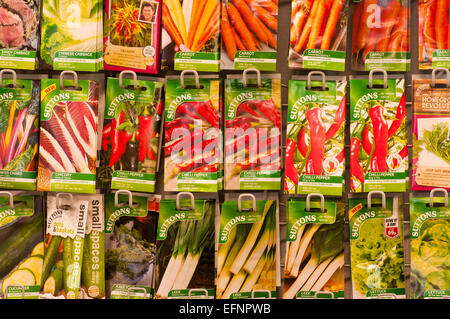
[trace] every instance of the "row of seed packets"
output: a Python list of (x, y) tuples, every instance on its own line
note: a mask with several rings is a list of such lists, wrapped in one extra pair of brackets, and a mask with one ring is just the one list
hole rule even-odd
[[(280, 298), (284, 299), (325, 298), (341, 299), (351, 297), (357, 299), (406, 298), (405, 254), (410, 250), (411, 266), (409, 298), (449, 298), (450, 283), (448, 279), (448, 241), (450, 222), (447, 190), (434, 188), (429, 195), (415, 195), (410, 198), (410, 245), (405, 245), (404, 205), (402, 196), (373, 191), (366, 197), (353, 197), (348, 200), (348, 211), (344, 202), (312, 193), (305, 198), (290, 198), (287, 203), (286, 250), (283, 275), (280, 271), (280, 254), (278, 194), (228, 194), (223, 203), (184, 191), (161, 200), (159, 196), (120, 190), (106, 194), (47, 193), (43, 204), (43, 195), (36, 192), (1, 192), (0, 197), (0, 298), (15, 299), (170, 299), (177, 298), (228, 299), (277, 298), (277, 287), (282, 287)], [(350, 247), (351, 291), (345, 288), (345, 250)]]
[[(89, 78), (69, 72), (63, 72), (59, 79), (36, 75), (19, 75), (18, 79), (13, 71), (2, 70), (0, 80), (1, 106), (5, 119), (0, 140), (0, 187), (8, 189), (93, 193), (98, 188), (126, 189), (154, 193), (160, 158), (164, 161), (164, 191), (216, 192), (220, 190), (278, 190), (282, 188), (281, 119), (281, 80), (279, 74), (261, 74), (255, 69), (246, 69), (242, 75), (228, 75), (223, 91), (221, 79), (212, 75), (199, 75), (194, 71), (184, 71), (181, 76), (168, 76), (166, 80), (136, 76), (133, 71), (123, 71), (118, 78), (109, 77), (105, 86), (103, 75)], [(284, 188), (288, 194), (307, 194), (313, 192), (339, 196), (344, 192), (347, 83), (346, 77), (328, 77), (320, 71), (313, 71), (306, 77), (294, 77), (289, 82)], [(389, 75), (383, 69), (370, 71), (369, 76), (350, 77), (350, 191), (365, 192), (374, 190), (404, 192), (409, 187), (408, 152), (406, 118), (405, 79), (400, 75)], [(413, 160), (411, 179), (411, 190), (429, 190), (434, 187), (448, 188), (450, 169), (448, 134), (450, 124), (446, 97), (449, 93), (449, 70), (436, 68), (430, 76), (418, 75), (413, 78)], [(446, 71), (447, 79), (436, 78), (440, 70)], [(13, 72), (13, 79), (2, 75)], [(124, 78), (129, 72), (134, 79)], [(380, 72), (382, 79), (374, 78)]]

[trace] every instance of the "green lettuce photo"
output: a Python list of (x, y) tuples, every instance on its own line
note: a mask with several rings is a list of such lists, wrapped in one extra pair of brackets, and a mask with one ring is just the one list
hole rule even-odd
[[(442, 298), (450, 296), (450, 210), (442, 205), (430, 207), (429, 202), (429, 198), (411, 198), (411, 298), (418, 299), (427, 298)], [(443, 200), (436, 199), (437, 203)]]

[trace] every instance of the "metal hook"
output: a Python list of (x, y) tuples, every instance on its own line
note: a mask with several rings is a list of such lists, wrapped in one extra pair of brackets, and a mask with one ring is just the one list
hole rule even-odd
[(446, 87), (449, 88), (450, 86), (450, 71), (446, 68), (435, 68), (437, 69), (433, 69), (432, 74), (432, 80), (431, 87), (433, 87), (434, 89), (436, 82), (436, 73), (442, 71), (446, 73)]
[(442, 188), (435, 188), (431, 190), (430, 195), (430, 207), (433, 207), (434, 196), (435, 192), (442, 192), (444, 194), (445, 202), (445, 207), (448, 207), (448, 193), (446, 189)]
[[(68, 207), (70, 208), (73, 201), (73, 195), (70, 193), (57, 193), (56, 196), (56, 209), (60, 209), (65, 210), (67, 206)], [(63, 198), (64, 197), (68, 197), (69, 199), (69, 204), (67, 205), (62, 205), (61, 202), (61, 198)]]
[(388, 88), (387, 79), (387, 72), (383, 69), (374, 69), (370, 71), (369, 76), (369, 88), (373, 89), (373, 74), (376, 73), (381, 73), (383, 74), (383, 78), (384, 84), (383, 83), (384, 89), (386, 89)]
[[(181, 192), (177, 194), (176, 199), (176, 209), (179, 210), (195, 210), (195, 200), (194, 195), (190, 192)], [(184, 195), (188, 195), (186, 196), (190, 197), (191, 205), (190, 207), (180, 207), (180, 197)]]
[(16, 87), (17, 79), (17, 75), (15, 71), (11, 69), (4, 69), (0, 71), (0, 87), (3, 87), (3, 75), (4, 73), (8, 73), (12, 74), (13, 82), (13, 87)]
[(367, 206), (370, 210), (371, 206), (371, 201), (372, 195), (377, 194), (381, 196), (382, 200), (382, 208), (385, 209), (386, 207), (386, 197), (384, 192), (380, 191), (372, 191), (368, 193), (367, 198)]
[(185, 70), (181, 72), (180, 77), (181, 86), (184, 90), (186, 88), (184, 80), (185, 75), (188, 73), (192, 73), (194, 76), (195, 81), (195, 85), (197, 89), (200, 89), (200, 85), (198, 72), (194, 70)]
[(254, 195), (249, 193), (247, 193), (239, 195), (238, 200), (238, 211), (240, 212), (244, 211), (242, 209), (242, 198), (247, 197), (251, 198), (252, 202), (252, 211), (256, 212), (256, 199)]
[(322, 90), (326, 90), (326, 76), (324, 72), (320, 71), (312, 71), (308, 73), (307, 82), (307, 89), (310, 90), (311, 90), (311, 78), (313, 75), (317, 75), (321, 76), (322, 80)]
[(321, 201), (321, 212), (324, 212), (325, 210), (325, 200), (323, 195), (319, 193), (311, 193), (307, 195), (306, 202), (306, 211), (310, 212), (310, 201), (311, 197), (319, 197)]
[(119, 86), (122, 90), (124, 88), (123, 85), (123, 77), (125, 74), (129, 74), (132, 76), (133, 80), (133, 84), (134, 90), (136, 90), (138, 89), (137, 80), (137, 75), (134, 71), (128, 70), (123, 70), (119, 75)]
[(128, 195), (129, 199), (129, 204), (128, 202), (129, 207), (132, 207), (133, 205), (133, 199), (132, 201), (133, 196), (131, 192), (132, 191), (126, 190), (117, 190), (115, 194), (115, 207), (120, 207), (124, 205), (125, 204), (119, 204), (118, 199), (120, 193), (124, 193), (124, 194)]
[(257, 83), (257, 87), (259, 88), (262, 86), (261, 75), (260, 71), (258, 69), (252, 68), (250, 68), (243, 71), (243, 86), (246, 87), (247, 87), (247, 74), (250, 72), (254, 72), (256, 73)]
[(71, 70), (67, 70), (62, 72), (61, 71), (60, 78), (60, 87), (63, 91), (65, 89), (64, 82), (64, 77), (66, 74), (70, 74), (73, 76), (74, 80), (74, 88), (77, 89), (79, 88), (78, 83), (78, 76), (76, 72)]

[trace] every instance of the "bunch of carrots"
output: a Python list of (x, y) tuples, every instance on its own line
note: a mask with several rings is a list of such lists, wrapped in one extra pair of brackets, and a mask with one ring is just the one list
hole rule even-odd
[[(409, 16), (409, 9), (407, 0), (390, 0), (385, 7), (378, 4), (378, 0), (365, 0), (360, 2), (356, 5), (353, 17), (353, 27), (352, 54), (355, 62), (358, 62), (361, 58), (364, 63), (368, 52), (405, 52), (409, 51), (409, 30), (408, 26)], [(376, 16), (376, 12), (379, 12), (379, 20)], [(374, 6), (378, 6), (378, 10), (374, 10)]]
[(262, 51), (261, 43), (273, 49), (277, 49), (277, 41), (275, 35), (277, 31), (278, 25), (277, 21), (278, 17), (278, 0), (227, 0), (222, 2), (222, 19), (221, 24), (223, 44), (231, 60), (234, 60), (237, 51)]
[[(292, 49), (299, 53), (306, 49), (316, 49), (329, 50), (333, 37), (338, 29), (338, 25), (346, 0), (293, 0), (292, 5), (291, 20), (290, 44)], [(341, 28), (341, 33), (345, 32), (345, 28)], [(340, 41), (337, 41), (333, 47), (338, 45)], [(338, 36), (337, 38), (342, 38)]]
[(449, 15), (450, 6), (450, 2), (446, 0), (421, 0), (419, 3), (419, 63), (427, 62), (431, 62), (433, 53), (436, 50), (450, 49), (450, 19)]
[(180, 0), (165, 0), (163, 3), (162, 18), (164, 26), (178, 47), (183, 46), (192, 52), (197, 52), (215, 35), (219, 33), (220, 23), (220, 11), (219, 0), (184, 0), (181, 5)]

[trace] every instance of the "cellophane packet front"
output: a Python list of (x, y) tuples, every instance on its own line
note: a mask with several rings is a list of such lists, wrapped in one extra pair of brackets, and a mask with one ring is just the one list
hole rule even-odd
[(370, 209), (367, 198), (349, 198), (348, 218), (349, 218), (352, 295), (353, 299), (370, 299), (387, 298), (392, 299), (405, 298), (405, 275), (403, 213), (403, 199), (399, 196), (386, 197), (385, 207), (382, 207), (382, 202), (379, 197), (372, 196)]
[(225, 190), (279, 190), (281, 186), (281, 154), (280, 150), (281, 136), (281, 80), (279, 75), (272, 75), (262, 75), (260, 88), (256, 85), (256, 78), (247, 78), (245, 88), (242, 76), (229, 76), (226, 81), (225, 90), (225, 145), (224, 149), (225, 159)]
[(163, 0), (162, 17), (162, 25), (163, 23), (161, 46), (162, 51), (161, 58), (161, 66), (163, 70), (192, 70), (212, 72), (218, 72), (220, 69), (220, 34), (221, 0)]
[(285, 193), (294, 194), (307, 194), (317, 192), (327, 195), (341, 196), (344, 188), (345, 156), (345, 136), (346, 90), (347, 82), (345, 78), (336, 78), (328, 77), (323, 88), (321, 82), (311, 80), (311, 88), (308, 89), (307, 79), (297, 79), (289, 80), (289, 96), (286, 141), (285, 174)]
[(346, 48), (348, 21), (349, 1), (345, 0), (292, 0), (291, 21), (288, 64), (290, 68), (299, 68), (341, 71), (345, 71)]
[(352, 0), (355, 2), (353, 14), (352, 39), (352, 70), (359, 71), (368, 71), (381, 68), (387, 71), (401, 71), (406, 72), (410, 70), (411, 59), (410, 46), (410, 10), (411, 2), (408, 0)]
[(115, 189), (145, 192), (154, 192), (156, 185), (156, 175), (159, 153), (162, 112), (163, 81), (156, 80), (138, 80), (136, 89), (132, 79), (123, 79), (122, 88), (119, 79), (110, 77), (107, 81), (106, 106), (102, 136), (102, 148), (100, 152), (100, 166), (97, 173), (101, 185)]
[(104, 61), (104, 69), (117, 71), (130, 70), (137, 72), (154, 74), (159, 72), (160, 40), (162, 0), (105, 0)]
[(324, 211), (321, 210), (321, 203), (311, 199), (307, 210), (307, 199), (293, 198), (288, 200), (288, 223), (286, 231), (287, 245), (284, 276), (283, 299), (333, 298), (332, 299), (344, 298), (344, 225), (345, 203), (334, 199), (324, 199)]
[(0, 44), (0, 68), (35, 70), (37, 67), (37, 62), (39, 43), (39, 33), (41, 6), (41, 1), (37, 0), (0, 0), (0, 13), (2, 17)]
[(445, 86), (446, 80), (436, 79), (436, 87), (431, 87), (432, 82), (430, 78), (416, 77), (413, 80), (413, 161), (411, 181), (411, 189), (419, 191), (431, 190), (434, 186), (450, 190), (449, 176), (450, 178), (450, 145), (448, 138), (450, 127), (450, 110), (448, 106), (448, 101), (450, 98), (450, 89)]
[(183, 88), (179, 77), (174, 78), (168, 77), (166, 81), (164, 151), (164, 191), (216, 192), (223, 188), (223, 167), (221, 121), (221, 80), (214, 78), (199, 78), (199, 88), (196, 87), (192, 78), (185, 78), (185, 87)]
[(278, 4), (270, 0), (228, 0), (222, 1), (221, 34), (222, 41), (221, 52), (221, 69), (226, 69), (243, 70), (249, 68), (255, 68), (265, 71), (276, 71), (277, 47), (278, 17)]
[(440, 299), (449, 298), (450, 294), (450, 281), (448, 275), (448, 260), (450, 256), (449, 246), (450, 212), (449, 208), (445, 204), (444, 198), (440, 197), (434, 197), (432, 205), (429, 197), (412, 197), (410, 200), (410, 211), (411, 217), (410, 230), (411, 252), (411, 285), (410, 295), (412, 299)]
[(383, 80), (373, 79), (373, 88), (369, 88), (369, 79), (355, 77), (350, 79), (350, 169), (351, 173), (350, 188), (351, 192), (367, 192), (375, 190), (387, 192), (405, 192), (407, 187), (408, 159), (408, 149), (406, 125), (406, 113), (405, 82), (404, 77), (387, 78), (387, 85), (385, 89)]
[(214, 275), (215, 257), (215, 226), (216, 206), (214, 200), (195, 199), (193, 208), (189, 200), (180, 199), (178, 210), (175, 199), (163, 199), (160, 204), (160, 212), (158, 220), (157, 239), (157, 265), (155, 273), (156, 289), (155, 299), (180, 299), (191, 298), (214, 299), (215, 293), (215, 279)]

